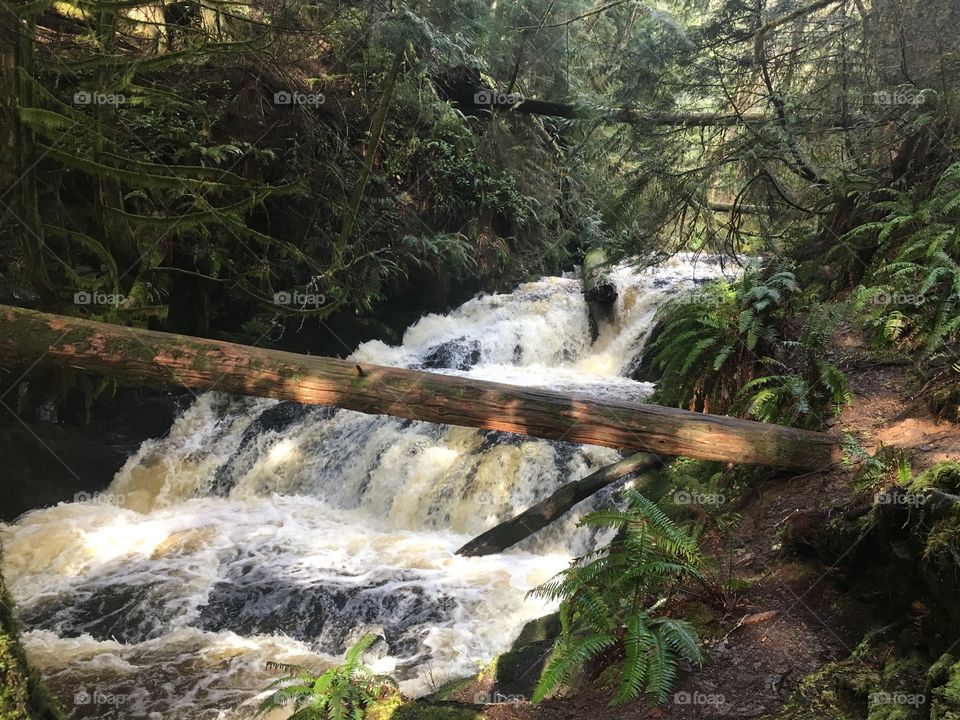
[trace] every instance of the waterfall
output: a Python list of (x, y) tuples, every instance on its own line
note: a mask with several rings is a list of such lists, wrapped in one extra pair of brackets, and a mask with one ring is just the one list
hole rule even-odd
[[(374, 667), (397, 678), (406, 694), (419, 694), (476, 671), (477, 664), (508, 648), (524, 623), (553, 609), (524, 595), (599, 540), (576, 526), (575, 512), (502, 555), (464, 559), (453, 554), (465, 541), (545, 497), (562, 484), (581, 477), (621, 457), (615, 450), (268, 400), (232, 397), (213, 392), (202, 395), (179, 417), (166, 437), (145, 442), (101, 495), (31, 512), (3, 528), (6, 579), (27, 629), (23, 639), (29, 655), (74, 718), (252, 718), (255, 696), (271, 678), (264, 666), (269, 659), (321, 669), (365, 631), (377, 632)], [(612, 273), (619, 290), (614, 318), (592, 343), (587, 308), (576, 278), (543, 278), (505, 294), (480, 295), (446, 315), (427, 315), (408, 329), (399, 347), (373, 340), (353, 350), (352, 359), (615, 398), (643, 399), (652, 387), (628, 378), (660, 304), (677, 292), (721, 273), (715, 262), (684, 257), (643, 273), (622, 266)]]

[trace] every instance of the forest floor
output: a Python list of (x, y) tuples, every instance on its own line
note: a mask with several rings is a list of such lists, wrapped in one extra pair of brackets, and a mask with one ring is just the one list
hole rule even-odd
[[(588, 687), (575, 696), (534, 705), (522, 702), (483, 705), (482, 717), (497, 720), (594, 720), (698, 718), (756, 718), (776, 713), (803, 678), (833, 660), (848, 657), (867, 630), (877, 623), (872, 606), (848, 592), (833, 577), (834, 569), (814, 560), (784, 553), (781, 548), (783, 528), (788, 521), (811, 509), (849, 506), (860, 494), (853, 488), (857, 465), (838, 465), (813, 474), (779, 477), (754, 488), (739, 504), (740, 521), (729, 537), (708, 542), (708, 550), (722, 561), (721, 579), (738, 578), (743, 588), (718, 603), (689, 601), (685, 612), (707, 613), (705, 640), (707, 659), (702, 670), (681, 673), (669, 703), (655, 708), (641, 701), (609, 707), (610, 692)], [(915, 474), (940, 461), (960, 459), (960, 426), (935, 418), (917, 395), (920, 386), (910, 365), (880, 361), (854, 332), (839, 333), (833, 360), (847, 372), (854, 395), (853, 404), (831, 423), (833, 431), (854, 434), (863, 448), (871, 454), (882, 446), (895, 446), (905, 452)], [(464, 688), (463, 701), (476, 692), (490, 692), (490, 681)]]

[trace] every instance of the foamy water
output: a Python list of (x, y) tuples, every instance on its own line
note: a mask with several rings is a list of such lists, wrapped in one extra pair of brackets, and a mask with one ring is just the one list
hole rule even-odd
[[(6, 579), (28, 629), (23, 638), (30, 657), (62, 699), (72, 718), (250, 718), (258, 691), (271, 679), (265, 661), (293, 662), (320, 670), (367, 630), (383, 637), (370, 658), (378, 670), (394, 674), (408, 694), (418, 694), (465, 675), (510, 646), (524, 623), (552, 609), (524, 595), (598, 540), (575, 526), (574, 512), (506, 553), (483, 558), (460, 558), (453, 552), (467, 540), (548, 495), (559, 486), (618, 459), (614, 450), (323, 408), (208, 393), (182, 414), (166, 438), (144, 443), (100, 498), (35, 511), (3, 529)], [(717, 276), (717, 266), (680, 259), (654, 272), (614, 271), (619, 293), (614, 321), (591, 343), (587, 308), (576, 279), (544, 278), (509, 293), (477, 297), (447, 315), (428, 315), (409, 328), (400, 347), (368, 342), (352, 354), (358, 360), (609, 397), (643, 399), (652, 387), (627, 379), (659, 305), (698, 278)]]

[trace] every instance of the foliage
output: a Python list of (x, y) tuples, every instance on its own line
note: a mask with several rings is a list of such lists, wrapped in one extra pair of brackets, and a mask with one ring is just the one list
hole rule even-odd
[(279, 679), (267, 686), (274, 691), (258, 707), (258, 716), (279, 708), (287, 708), (292, 704), (294, 712), (288, 720), (363, 720), (365, 708), (387, 693), (396, 691), (396, 685), (389, 676), (378, 675), (361, 662), (361, 657), (376, 639), (376, 635), (368, 634), (347, 650), (343, 663), (336, 665), (317, 675), (309, 672), (300, 666), (294, 666), (281, 663), (268, 663), (268, 669), (287, 671), (290, 675)]
[[(112, 320), (208, 334), (211, 324), (253, 342), (269, 335), (274, 323), (299, 328), (305, 318), (369, 316), (392, 307), (388, 301), (454, 276), (453, 288), (495, 288), (570, 264), (592, 247), (607, 245), (610, 257), (701, 247), (730, 255), (803, 252), (812, 234), (842, 228), (853, 198), (870, 198), (893, 177), (901, 194), (928, 184), (909, 159), (948, 155), (956, 86), (949, 44), (911, 58), (911, 87), (897, 73), (903, 46), (923, 47), (932, 30), (955, 26), (956, 12), (949, 3), (865, 14), (859, 4), (817, 3), (788, 12), (781, 3), (677, 0), (656, 4), (554, 0), (492, 4), (469, 0), (364, 7), (327, 2), (235, 7), (204, 5), (187, 26), (167, 28), (153, 6), (90, 0), (79, 5), (25, 3), (23, 45), (12, 55), (17, 76), (1, 119), (16, 141), (12, 161), (0, 166), (4, 186), (24, 175), (11, 209), (24, 225), (6, 225), (0, 236), (40, 305), (63, 310), (77, 291), (121, 294), (122, 305), (74, 308)], [(546, 115), (473, 107), (462, 99), (480, 87), (563, 104), (569, 111)], [(889, 331), (931, 348), (953, 332), (945, 305), (922, 334), (890, 314)], [(321, 106), (280, 107), (270, 99), (280, 90), (324, 95)], [(325, 297), (321, 306), (280, 305), (274, 293), (297, 289)], [(73, 103), (77, 95), (125, 97), (120, 106)], [(950, 265), (926, 265), (936, 277), (917, 280), (945, 285)], [(804, 391), (781, 383), (778, 395), (797, 398)], [(947, 199), (938, 211), (948, 225), (955, 209)], [(442, 78), (468, 79), (452, 88)]]
[(626, 510), (596, 512), (583, 517), (581, 524), (618, 531), (609, 546), (578, 559), (566, 570), (531, 592), (537, 596), (561, 601), (561, 632), (534, 692), (533, 701), (540, 701), (559, 685), (569, 681), (578, 667), (609, 654), (615, 647), (622, 651), (622, 678), (613, 702), (624, 702), (643, 694), (658, 702), (664, 702), (674, 682), (677, 656), (697, 664), (702, 661), (698, 637), (690, 624), (682, 620), (654, 615), (654, 611), (680, 580), (699, 577), (699, 560), (696, 543), (667, 517), (659, 507), (638, 492), (629, 489), (626, 494)]
[(778, 349), (782, 359), (771, 357), (764, 359), (765, 368), (777, 370), (778, 374), (761, 376), (748, 382), (740, 390), (733, 408), (759, 421), (817, 429), (822, 428), (827, 412), (838, 416), (844, 407), (852, 403), (853, 397), (845, 374), (832, 363), (825, 359), (833, 324), (819, 305), (810, 308), (797, 340), (783, 340)]
[[(822, 413), (831, 406), (835, 413), (851, 399), (844, 375), (823, 357), (832, 327), (829, 316), (813, 301), (802, 306), (799, 287), (792, 272), (782, 265), (749, 265), (736, 281), (720, 280), (687, 293), (664, 305), (656, 315), (657, 325), (644, 352), (643, 365), (658, 378), (657, 399), (665, 404), (710, 412), (737, 412), (758, 420), (818, 428), (822, 423)], [(807, 318), (797, 333), (791, 324), (794, 314), (803, 311)]]
[(955, 361), (958, 356), (953, 344), (960, 332), (960, 162), (947, 168), (930, 191), (921, 186), (904, 190), (886, 188), (883, 199), (872, 204), (871, 213), (881, 216), (880, 220), (860, 225), (842, 237), (841, 243), (871, 244), (875, 259), (865, 285), (857, 288), (854, 299), (854, 311), (863, 314), (863, 323), (877, 340), (917, 352), (925, 359), (949, 358)]
[[(17, 257), (18, 282), (31, 285), (35, 302), (49, 309), (203, 335), (214, 329), (246, 342), (275, 341), (284, 325), (301, 329), (304, 319), (370, 315), (389, 307), (388, 299), (420, 288), (501, 287), (536, 273), (559, 272), (575, 244), (578, 209), (559, 202), (560, 150), (537, 117), (469, 117), (438, 95), (434, 75), (454, 63), (477, 63), (478, 42), (489, 29), (489, 10), (466, 3), (452, 14), (441, 3), (420, 8), (362, 9), (327, 3), (262, 8), (255, 13), (218, 6), (204, 9), (168, 39), (154, 8), (92, 0), (77, 11), (82, 25), (41, 46), (25, 34), (24, 54), (17, 54), (16, 102), (4, 100), (2, 126), (21, 138), (13, 164), (0, 164), (0, 177), (12, 179), (28, 169), (11, 209), (24, 224), (5, 224), (0, 234), (0, 249)], [(71, 302), (76, 293), (111, 295), (119, 302), (83, 305)], [(278, 103), (277, 93), (326, 98), (317, 105)], [(277, 293), (323, 296), (323, 303), (284, 304)], [(375, 120), (384, 122), (379, 141), (366, 147)], [(32, 19), (42, 25), (55, 21), (59, 9)], [(399, 57), (395, 87), (390, 71)]]

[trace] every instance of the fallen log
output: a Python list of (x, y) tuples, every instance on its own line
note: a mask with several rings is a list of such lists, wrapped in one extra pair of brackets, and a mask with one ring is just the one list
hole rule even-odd
[(646, 453), (638, 453), (616, 463), (606, 466), (582, 479), (565, 484), (547, 498), (514, 517), (481, 534), (458, 549), (457, 554), (467, 556), (481, 556), (499, 553), (511, 547), (551, 523), (576, 505), (608, 485), (628, 475), (646, 471), (662, 465), (662, 459)]
[(370, 414), (384, 414), (423, 421), (473, 427), (557, 440), (710, 460), (808, 470), (824, 467), (842, 457), (836, 437), (821, 433), (622, 400), (612, 400), (426, 372), (288, 352), (115, 325), (0, 305), (0, 368), (14, 370), (39, 365), (75, 369), (111, 377), (204, 390), (214, 390), (344, 408)]

